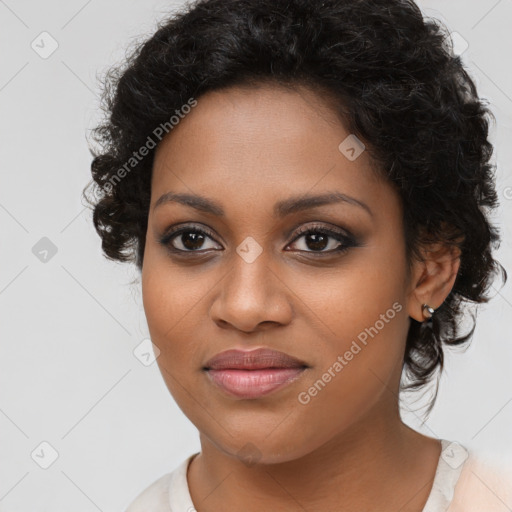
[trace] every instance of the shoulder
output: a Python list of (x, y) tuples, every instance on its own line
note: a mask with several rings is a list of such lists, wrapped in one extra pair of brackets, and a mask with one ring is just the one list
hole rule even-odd
[(461, 473), (454, 491), (453, 499), (448, 511), (453, 512), (505, 512), (511, 510), (512, 504), (512, 468), (503, 466), (481, 454), (471, 453), (463, 466)]
[(143, 490), (128, 507), (124, 512), (169, 512), (172, 504), (181, 510), (183, 504), (187, 504), (186, 508), (190, 508), (191, 502), (187, 481), (187, 471), (189, 463), (197, 454), (197, 452), (184, 460), (172, 471), (163, 475)]
[(168, 493), (170, 481), (173, 473), (173, 471), (164, 475), (155, 481), (143, 490), (128, 507), (125, 512), (147, 512), (149, 509), (155, 512), (166, 511), (168, 510), (169, 497)]

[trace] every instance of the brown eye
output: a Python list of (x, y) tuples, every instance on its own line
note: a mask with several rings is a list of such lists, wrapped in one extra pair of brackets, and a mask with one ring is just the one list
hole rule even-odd
[[(343, 233), (322, 227), (306, 227), (298, 232), (298, 236), (294, 239), (293, 244), (300, 246), (296, 249), (303, 252), (322, 254), (330, 254), (343, 252), (356, 245), (354, 240)], [(297, 244), (297, 240), (304, 239), (302, 243)]]
[(163, 236), (160, 241), (161, 244), (167, 247), (172, 251), (179, 252), (197, 252), (201, 249), (205, 250), (214, 248), (216, 247), (205, 247), (205, 241), (214, 239), (207, 231), (191, 226), (186, 226), (175, 229)]

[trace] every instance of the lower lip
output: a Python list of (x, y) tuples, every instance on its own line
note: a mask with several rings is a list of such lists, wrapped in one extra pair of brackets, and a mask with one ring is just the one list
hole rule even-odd
[(232, 369), (218, 370), (208, 369), (207, 373), (211, 380), (222, 389), (231, 395), (240, 398), (258, 398), (266, 395), (289, 384), (295, 380), (301, 375), (305, 368), (269, 368), (257, 370), (238, 370)]

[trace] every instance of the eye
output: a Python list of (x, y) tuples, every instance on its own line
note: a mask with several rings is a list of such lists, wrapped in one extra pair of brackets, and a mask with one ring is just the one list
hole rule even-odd
[[(357, 246), (357, 242), (350, 236), (339, 230), (330, 229), (320, 225), (302, 227), (297, 231), (294, 240), (289, 246), (297, 243), (297, 241), (303, 238), (303, 242), (297, 250), (300, 252), (305, 252), (319, 256), (337, 254), (347, 251), (349, 248)], [(209, 230), (192, 225), (176, 226), (172, 228), (160, 239), (160, 243), (169, 250), (174, 253), (200, 253), (209, 250), (220, 250), (215, 245), (208, 247), (207, 240), (215, 242), (214, 236)]]
[(160, 239), (160, 243), (173, 252), (199, 252), (198, 249), (210, 249), (213, 247), (204, 247), (205, 240), (209, 239), (212, 240), (213, 238), (212, 234), (207, 230), (193, 226), (187, 225), (189, 226), (175, 227), (168, 232)]
[[(357, 245), (354, 239), (340, 231), (335, 230), (319, 226), (310, 226), (299, 229), (293, 243), (303, 238), (304, 239), (298, 250), (302, 252), (315, 253), (320, 255), (345, 252), (350, 248)], [(329, 248), (328, 251), (323, 249)]]

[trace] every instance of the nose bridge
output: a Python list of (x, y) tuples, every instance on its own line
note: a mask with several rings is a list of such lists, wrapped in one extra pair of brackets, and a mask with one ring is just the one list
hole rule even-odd
[(264, 251), (262, 246), (252, 237), (247, 237), (236, 249), (236, 253), (230, 263), (231, 268), (222, 283), (222, 288), (212, 307), (211, 313), (214, 320), (229, 323), (244, 331), (250, 331), (263, 322), (269, 322), (285, 323), (290, 320), (291, 308), (286, 295), (280, 287), (283, 286), (270, 269), (270, 255), (268, 249)]
[(264, 249), (253, 237), (248, 236), (239, 245), (236, 249), (236, 255), (233, 255), (231, 271), (227, 277), (227, 285), (229, 293), (233, 293), (239, 296), (249, 298), (253, 296), (254, 300), (269, 300), (268, 295), (273, 291), (269, 289), (273, 286), (269, 274), (269, 251)]

